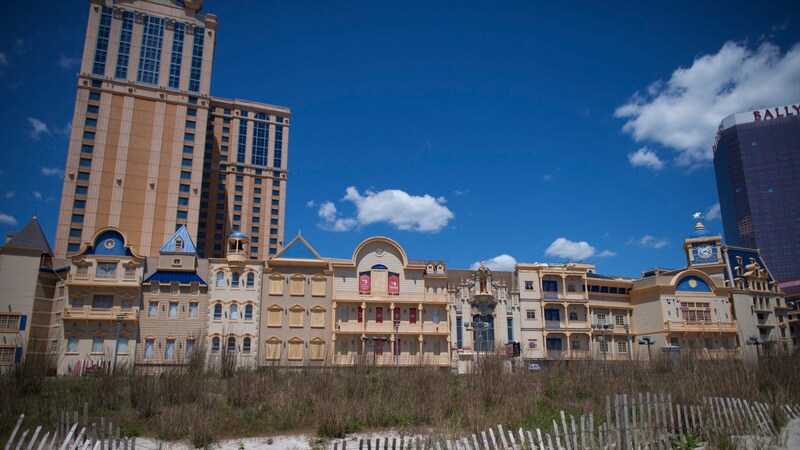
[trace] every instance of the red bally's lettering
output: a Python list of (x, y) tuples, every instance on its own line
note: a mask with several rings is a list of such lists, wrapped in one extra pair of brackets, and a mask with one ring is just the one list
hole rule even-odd
[(760, 112), (761, 111), (753, 111), (754, 119), (754, 120), (758, 121), (763, 119), (762, 118)]
[[(796, 115), (800, 115), (800, 104), (789, 105), (783, 107), (783, 113), (779, 110), (782, 108), (778, 107), (774, 108), (774, 112), (768, 109), (764, 110), (763, 114), (759, 111), (753, 111), (754, 120), (756, 121), (772, 119), (779, 117), (789, 116)], [(790, 107), (793, 111), (790, 110)]]

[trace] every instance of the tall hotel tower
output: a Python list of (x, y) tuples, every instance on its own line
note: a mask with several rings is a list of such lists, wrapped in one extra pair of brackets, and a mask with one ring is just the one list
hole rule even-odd
[(154, 256), (180, 225), (186, 225), (202, 257), (223, 257), (227, 235), (239, 230), (250, 236), (252, 259), (266, 259), (275, 254), (283, 243), (288, 137), (290, 109), (243, 100), (228, 100), (211, 97), (209, 92), (217, 29), (217, 16), (199, 14), (204, 2), (167, 0), (91, 0), (61, 201), (55, 251), (57, 257), (76, 252), (100, 230), (109, 227), (119, 228), (139, 254)]
[(797, 181), (797, 170), (800, 165), (800, 102), (776, 107), (763, 108), (728, 116), (720, 125), (714, 148), (714, 164), (726, 242), (730, 245), (760, 249), (769, 270), (780, 283), (781, 289), (789, 295), (800, 296), (800, 185)]

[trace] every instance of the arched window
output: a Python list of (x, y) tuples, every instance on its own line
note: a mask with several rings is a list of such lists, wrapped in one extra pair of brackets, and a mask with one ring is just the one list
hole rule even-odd
[(234, 304), (230, 306), (230, 320), (238, 320), (238, 305)]
[(227, 343), (227, 352), (230, 353), (235, 353), (236, 349), (236, 341), (235, 337), (229, 337)]
[(214, 308), (213, 320), (221, 320), (222, 318), (222, 305), (220, 304), (216, 304), (215, 303)]
[(223, 287), (224, 285), (224, 273), (222, 272), (218, 272), (216, 275), (216, 287)]
[(249, 337), (244, 337), (242, 343), (242, 353), (246, 354), (250, 354), (251, 350), (251, 338)]
[(238, 272), (233, 272), (232, 276), (231, 285), (232, 288), (237, 288), (239, 287), (240, 275)]
[(248, 321), (252, 321), (253, 319), (253, 306), (249, 304), (245, 306), (244, 313), (244, 320)]
[(254, 282), (255, 278), (254, 273), (251, 272), (247, 274), (246, 285), (247, 288), (253, 288), (254, 286)]
[(219, 353), (220, 349), (220, 339), (219, 337), (216, 337), (212, 338), (211, 352), (214, 353)]

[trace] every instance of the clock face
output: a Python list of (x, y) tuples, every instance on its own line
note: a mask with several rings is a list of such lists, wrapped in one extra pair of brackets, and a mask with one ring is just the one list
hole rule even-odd
[(714, 249), (709, 245), (704, 245), (697, 248), (697, 255), (698, 259), (707, 260), (712, 258), (714, 254)]

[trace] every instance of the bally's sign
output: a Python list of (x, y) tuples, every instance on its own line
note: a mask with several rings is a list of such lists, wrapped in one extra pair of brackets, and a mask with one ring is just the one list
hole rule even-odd
[(788, 105), (780, 107), (768, 108), (761, 110), (752, 111), (754, 121), (768, 120), (780, 117), (800, 115), (800, 104), (795, 104), (793, 105)]

